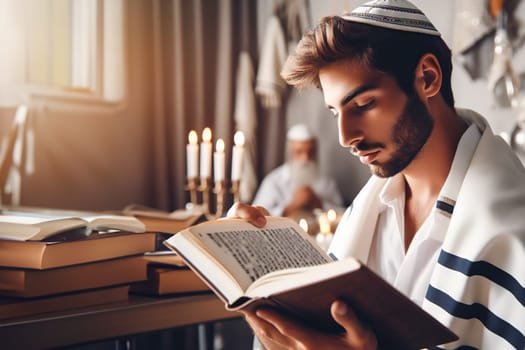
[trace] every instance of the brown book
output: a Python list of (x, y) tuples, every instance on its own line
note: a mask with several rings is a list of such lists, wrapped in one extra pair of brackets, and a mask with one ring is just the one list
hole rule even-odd
[(50, 296), (33, 298), (0, 297), (0, 319), (6, 319), (26, 316), (44, 313), (76, 309), (98, 305), (125, 301), (128, 299), (129, 285), (123, 285), (114, 287), (107, 287), (84, 291), (68, 293)]
[(165, 241), (166, 245), (175, 251), (210, 287), (225, 303), (227, 308), (233, 311), (245, 308), (254, 309), (262, 305), (270, 305), (316, 328), (339, 333), (342, 328), (331, 318), (330, 305), (335, 299), (342, 299), (349, 303), (361, 319), (369, 325), (376, 334), (380, 348), (418, 349), (450, 342), (456, 340), (457, 336), (417, 305), (357, 260), (352, 258), (334, 262), (293, 219), (268, 217), (265, 228), (257, 228), (243, 220), (231, 219), (213, 221), (194, 226), (180, 232)]
[(37, 269), (44, 269), (85, 263), (133, 255), (155, 250), (156, 234), (148, 232), (144, 233), (114, 233), (105, 234), (93, 234), (85, 238), (55, 242), (29, 241), (0, 240), (0, 266)]
[(173, 234), (178, 232), (194, 224), (203, 217), (203, 213), (198, 210), (181, 210), (181, 209), (170, 212), (144, 206), (140, 205), (132, 204), (123, 209), (122, 213), (120, 214), (133, 216), (143, 223), (145, 226), (146, 231), (153, 232)]
[(148, 263), (147, 272), (147, 280), (133, 284), (130, 289), (130, 292), (134, 293), (152, 295), (161, 295), (196, 292), (209, 291), (210, 290), (206, 283), (191, 270), (186, 265), (180, 257), (173, 254), (171, 255), (146, 255), (142, 258)]
[(0, 295), (19, 297), (35, 297), (116, 285), (127, 284), (147, 279), (146, 264), (142, 256), (134, 256), (96, 262), (43, 270), (8, 268), (0, 268)]

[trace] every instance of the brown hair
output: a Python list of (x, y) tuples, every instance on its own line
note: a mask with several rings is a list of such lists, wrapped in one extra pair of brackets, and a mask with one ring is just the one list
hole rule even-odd
[(454, 100), (451, 85), (452, 64), (451, 59), (451, 51), (441, 37), (417, 33), (389, 29), (348, 21), (338, 16), (329, 16), (323, 18), (313, 30), (305, 34), (298, 44), (294, 53), (289, 56), (281, 73), (282, 78), (289, 84), (299, 88), (313, 85), (320, 88), (319, 75), (319, 70), (325, 66), (341, 59), (351, 58), (356, 59), (366, 67), (392, 75), (402, 90), (408, 95), (414, 92), (414, 81), (415, 69), (421, 57), (428, 53), (435, 55), (441, 67), (442, 73), (442, 84), (440, 92), (448, 105), (454, 109)]

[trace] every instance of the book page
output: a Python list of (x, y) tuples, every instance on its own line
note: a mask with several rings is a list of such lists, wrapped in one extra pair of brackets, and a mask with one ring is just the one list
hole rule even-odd
[(110, 229), (118, 230), (141, 233), (145, 232), (146, 228), (144, 224), (140, 220), (136, 218), (131, 216), (115, 215), (95, 215), (93, 216), (83, 216), (82, 219), (88, 222), (88, 227), (99, 230), (105, 230)]
[(230, 220), (218, 221), (212, 224), (193, 227), (191, 231), (226, 268), (231, 274), (235, 276), (242, 288), (246, 289), (253, 281), (271, 272), (290, 268), (310, 266), (321, 264), (332, 261), (295, 222), (289, 219), (271, 219), (264, 228), (258, 228), (244, 221)]
[(77, 218), (69, 218), (65, 217), (61, 218), (52, 218), (48, 216), (26, 215), (0, 215), (0, 239), (6, 239), (23, 241), (30, 240), (43, 240), (52, 235), (69, 230), (85, 226), (85, 222), (81, 219)]

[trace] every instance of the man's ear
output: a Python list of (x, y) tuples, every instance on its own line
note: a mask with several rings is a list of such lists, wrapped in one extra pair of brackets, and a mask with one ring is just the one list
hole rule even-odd
[(438, 59), (432, 54), (426, 54), (421, 57), (415, 71), (415, 88), (421, 98), (425, 100), (438, 94), (442, 84), (442, 72)]

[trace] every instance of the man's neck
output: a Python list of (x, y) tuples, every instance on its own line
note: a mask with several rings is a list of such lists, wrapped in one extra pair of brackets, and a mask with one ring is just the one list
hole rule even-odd
[(428, 140), (411, 164), (402, 172), (405, 179), (406, 192), (405, 219), (405, 244), (406, 250), (415, 234), (429, 214), (450, 171), (453, 159), (461, 137), (467, 128), (467, 124), (452, 110), (448, 110), (435, 119), (434, 128)]

